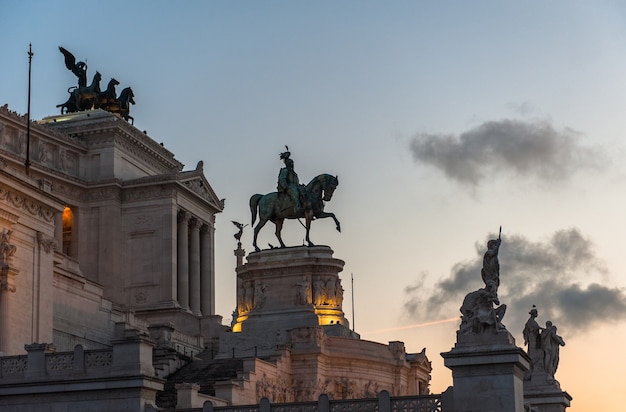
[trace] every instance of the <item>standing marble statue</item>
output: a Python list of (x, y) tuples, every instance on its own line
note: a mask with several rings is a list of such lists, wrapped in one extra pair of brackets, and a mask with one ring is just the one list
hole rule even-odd
[(541, 341), (541, 345), (543, 352), (543, 366), (545, 371), (548, 375), (548, 379), (554, 380), (554, 376), (558, 367), (560, 352), (560, 346), (565, 346), (565, 343), (561, 336), (557, 335), (557, 327), (553, 325), (551, 321), (547, 321), (545, 329), (543, 329), (540, 335)]
[(536, 319), (538, 315), (538, 311), (533, 304), (533, 308), (529, 312), (530, 317), (527, 321), (523, 330), (524, 344), (528, 346), (527, 352), (531, 359), (530, 367), (525, 376), (526, 381), (530, 379), (535, 369), (541, 365), (543, 356), (543, 352), (541, 348), (541, 344), (540, 333), (542, 329), (537, 322)]

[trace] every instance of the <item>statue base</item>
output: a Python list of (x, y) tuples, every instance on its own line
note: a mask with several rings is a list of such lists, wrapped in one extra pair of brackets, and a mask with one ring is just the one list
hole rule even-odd
[(457, 334), (457, 342), (453, 350), (440, 354), (444, 359), (444, 365), (453, 371), (453, 397), (456, 412), (524, 412), (524, 391), (523, 382), (524, 372), (529, 369), (530, 359), (524, 351), (516, 346), (514, 339), (507, 330), (495, 332)]
[(344, 261), (332, 257), (333, 251), (327, 246), (302, 246), (266, 250), (250, 253), (247, 258), (247, 262), (237, 268), (238, 286), (237, 309), (232, 327), (233, 334), (222, 341), (219, 352), (230, 352), (234, 346), (252, 348), (257, 353), (272, 350), (278, 345), (287, 343), (290, 330), (323, 326), (326, 334), (338, 336), (357, 336), (349, 328), (349, 324), (342, 311), (343, 291), (339, 274), (343, 269)]
[(525, 404), (528, 405), (530, 410), (534, 412), (564, 412), (566, 408), (570, 406), (572, 398), (567, 392), (561, 390), (559, 382), (549, 375), (539, 366), (533, 365), (530, 375), (530, 379), (524, 380), (524, 392)]

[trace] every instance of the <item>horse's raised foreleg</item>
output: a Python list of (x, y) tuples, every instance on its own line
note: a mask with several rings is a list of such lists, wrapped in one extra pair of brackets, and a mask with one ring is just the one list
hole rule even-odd
[(260, 249), (257, 245), (257, 237), (260, 230), (267, 222), (267, 220), (265, 219), (260, 219), (259, 223), (256, 225), (254, 229), (253, 244), (255, 251), (259, 252), (261, 250)]
[(335, 222), (336, 226), (336, 230), (339, 232), (341, 232), (341, 228), (340, 223), (336, 217), (334, 213), (328, 212), (320, 212), (314, 216), (317, 218), (317, 219), (331, 217)]
[(274, 221), (276, 229), (275, 230), (275, 234), (282, 248), (286, 247), (282, 239), (281, 235), (284, 219), (280, 218), (281, 219), (277, 219)]

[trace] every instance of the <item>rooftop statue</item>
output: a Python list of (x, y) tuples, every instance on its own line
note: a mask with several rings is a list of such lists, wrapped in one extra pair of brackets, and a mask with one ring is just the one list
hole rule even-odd
[(335, 221), (337, 231), (341, 231), (339, 222), (333, 213), (324, 211), (324, 202), (330, 201), (334, 191), (338, 185), (337, 177), (327, 174), (322, 174), (315, 177), (306, 185), (301, 185), (297, 174), (294, 169), (294, 164), (287, 146), (287, 151), (280, 154), (280, 158), (286, 165), (279, 171), (277, 191), (265, 195), (257, 194), (253, 195), (250, 200), (250, 207), (252, 215), (252, 225), (254, 225), (258, 212), (259, 222), (254, 228), (253, 245), (256, 251), (261, 251), (257, 244), (257, 236), (262, 227), (269, 221), (276, 225), (276, 234), (281, 247), (286, 247), (281, 237), (282, 226), (285, 219), (305, 219), (306, 241), (309, 246), (313, 246), (309, 236), (311, 220), (330, 217)]
[(500, 284), (500, 277), (499, 279), (500, 269), (498, 255), (499, 249), (501, 242), (501, 226), (498, 239), (489, 240), (487, 245), (488, 249), (485, 253), (483, 259), (483, 267), (481, 270), (481, 275), (486, 285), (488, 281), (493, 281), (495, 284), (496, 292)]
[(485, 287), (476, 291), (467, 294), (460, 309), (462, 315), (459, 333), (463, 334), (470, 333), (482, 333), (488, 331), (498, 332), (507, 329), (501, 322), (506, 312), (506, 305), (500, 303), (497, 292), (500, 283), (499, 276), (499, 270), (498, 253), (501, 242), (501, 227), (498, 239), (489, 240), (487, 245), (488, 249), (483, 258), (483, 267), (481, 271), (481, 277), (485, 283)]
[(545, 378), (548, 383), (552, 383), (556, 382), (554, 377), (558, 366), (560, 355), (560, 346), (566, 346), (563, 338), (557, 334), (557, 328), (551, 321), (547, 321), (544, 328), (539, 326), (535, 319), (538, 314), (537, 310), (534, 305), (529, 313), (530, 317), (526, 323), (523, 332), (525, 343), (528, 347), (528, 354), (532, 360), (530, 370), (526, 373), (525, 378), (527, 381), (533, 379), (533, 375), (539, 371), (539, 376), (541, 376), (541, 372), (545, 372)]
[(133, 90), (129, 87), (125, 88), (118, 98), (114, 87), (120, 84), (114, 77), (109, 82), (107, 88), (103, 93), (100, 88), (101, 74), (96, 72), (91, 85), (87, 86), (87, 66), (85, 62), (77, 61), (73, 54), (64, 48), (59, 46), (59, 49), (64, 56), (66, 67), (76, 75), (78, 79), (78, 86), (73, 86), (68, 88), (69, 98), (65, 103), (55, 106), (61, 109), (61, 114), (93, 109), (99, 108), (116, 114), (128, 121), (134, 122), (133, 118), (130, 114), (130, 105), (135, 104)]

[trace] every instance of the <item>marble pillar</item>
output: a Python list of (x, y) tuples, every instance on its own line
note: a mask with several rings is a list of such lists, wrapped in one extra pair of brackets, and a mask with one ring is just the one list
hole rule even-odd
[(191, 311), (197, 315), (201, 315), (200, 308), (200, 245), (200, 222), (197, 218), (192, 218), (189, 225), (190, 233), (189, 258), (189, 302)]
[(63, 253), (63, 223), (62, 219), (63, 215), (63, 212), (59, 212), (54, 215), (54, 223), (55, 227), (54, 230), (54, 237), (57, 244), (56, 250)]
[(178, 304), (184, 309), (189, 309), (189, 249), (188, 245), (189, 241), (189, 223), (190, 215), (183, 211), (180, 211), (178, 215), (177, 251), (177, 284)]
[(201, 311), (204, 316), (215, 314), (214, 283), (215, 279), (213, 271), (214, 263), (214, 247), (213, 243), (214, 229), (212, 223), (209, 223), (202, 226), (200, 233), (201, 257), (200, 276), (201, 288)]

